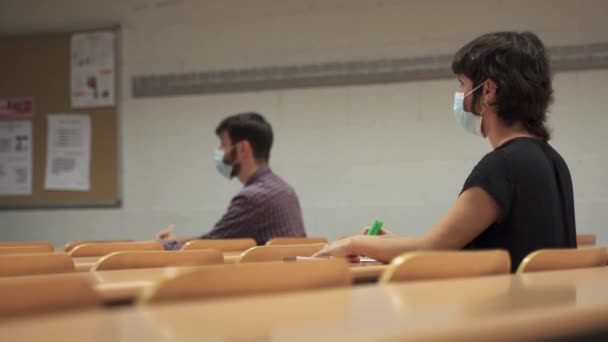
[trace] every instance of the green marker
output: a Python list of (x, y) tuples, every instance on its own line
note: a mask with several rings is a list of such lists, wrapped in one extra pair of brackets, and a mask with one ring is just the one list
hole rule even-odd
[(377, 219), (373, 222), (373, 223), (369, 230), (367, 231), (367, 235), (378, 235), (383, 225), (383, 223), (381, 220)]

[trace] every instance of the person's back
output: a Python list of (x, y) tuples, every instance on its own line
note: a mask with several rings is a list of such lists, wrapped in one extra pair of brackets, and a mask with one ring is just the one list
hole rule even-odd
[(504, 210), (501, 217), (464, 248), (469, 249), (504, 248), (510, 252), (514, 271), (526, 255), (538, 249), (576, 247), (576, 236), (573, 191), (570, 173), (564, 160), (548, 143), (540, 139), (522, 137), (510, 140), (483, 158), (475, 168), (465, 183), (464, 190), (474, 186), (481, 186), (488, 191)]
[[(276, 237), (306, 237), (299, 201), (295, 190), (286, 182), (267, 167), (259, 170), (249, 181), (239, 196), (244, 196), (255, 210), (249, 210), (241, 214), (247, 218), (240, 217), (239, 221), (249, 222), (247, 227), (228, 229), (232, 234), (231, 238), (240, 237), (251, 237), (255, 239), (258, 245), (263, 245), (269, 240)], [(238, 232), (242, 232), (243, 236), (235, 236)], [(201, 238), (212, 238), (215, 236), (204, 236)], [(217, 224), (231, 224), (226, 222)]]

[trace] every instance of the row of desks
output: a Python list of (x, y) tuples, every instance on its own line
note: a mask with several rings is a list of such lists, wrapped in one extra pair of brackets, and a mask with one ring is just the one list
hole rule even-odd
[[(177, 302), (173, 303), (49, 315), (9, 321), (0, 324), (3, 339), (19, 341), (44, 339), (90, 341), (118, 341), (194, 339), (320, 340), (351, 340), (408, 339), (420, 341), (462, 340), (479, 341), (524, 340), (566, 335), (583, 329), (592, 329), (608, 325), (608, 267), (597, 268), (426, 282), (414, 282), (384, 285), (365, 285), (353, 287), (234, 298)], [(127, 279), (137, 282), (153, 275), (149, 269), (82, 273), (77, 276), (95, 277), (98, 289), (108, 288)]]
[[(74, 257), (73, 259), (76, 271), (79, 272), (86, 272), (90, 271), (93, 266), (94, 266), (96, 262), (102, 258), (102, 256), (96, 256), (92, 257)], [(240, 256), (241, 252), (224, 252), (224, 263), (235, 263)]]
[[(174, 268), (148, 268), (146, 269), (137, 269), (119, 270), (79, 273), (78, 276), (85, 277), (91, 281), (99, 294), (106, 303), (129, 301), (134, 299), (146, 288), (151, 286), (162, 277), (164, 272), (174, 273)], [(375, 281), (382, 273), (386, 269), (387, 265), (352, 265), (351, 270), (355, 282)], [(191, 267), (182, 267), (183, 270)]]
[[(161, 278), (164, 272), (171, 272), (171, 268), (157, 268), (135, 269), (104, 271), (89, 272), (91, 268), (101, 257), (81, 257), (73, 259), (77, 270), (80, 276), (85, 277), (91, 281), (100, 295), (106, 303), (129, 301), (135, 299), (143, 289), (152, 285)], [(351, 269), (354, 282), (358, 283), (371, 282), (376, 281), (388, 266), (383, 264), (352, 264)], [(235, 263), (241, 252), (224, 252), (224, 259), (226, 263)]]

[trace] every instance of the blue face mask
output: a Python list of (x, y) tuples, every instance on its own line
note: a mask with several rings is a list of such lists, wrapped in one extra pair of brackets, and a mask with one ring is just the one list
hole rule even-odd
[(482, 116), (483, 112), (479, 115), (473, 114), (475, 113), (465, 111), (464, 106), (464, 101), (465, 97), (469, 95), (481, 87), (483, 83), (478, 86), (466, 94), (462, 92), (456, 92), (454, 98), (454, 102), (453, 109), (456, 120), (463, 129), (468, 132), (472, 134), (477, 135), (484, 138), (481, 128), (482, 120)]
[(224, 152), (220, 150), (216, 150), (214, 153), (214, 160), (216, 164), (216, 168), (219, 172), (220, 174), (229, 179), (231, 179), (232, 174), (233, 166), (225, 163), (224, 160)]

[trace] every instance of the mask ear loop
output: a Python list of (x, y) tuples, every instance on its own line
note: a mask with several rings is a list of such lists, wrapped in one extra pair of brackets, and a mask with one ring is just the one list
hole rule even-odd
[[(483, 111), (478, 115), (482, 116), (485, 113), (489, 106), (487, 102), (487, 98), (484, 98), (484, 107)], [(495, 88), (493, 89), (495, 89), (499, 88), (497, 87)], [(484, 83), (486, 82), (482, 83), (482, 86)]]
[[(487, 98), (484, 98), (483, 105), (484, 103), (484, 108), (482, 112), (478, 115), (481, 117), (479, 121), (479, 132), (480, 132), (482, 136), (486, 137), (485, 133), (483, 131), (483, 114), (485, 113), (489, 106), (487, 102)], [(498, 87), (494, 88), (497, 89), (497, 88)], [(486, 82), (482, 83), (483, 84)]]
[[(483, 104), (484, 106), (483, 110), (479, 114), (479, 120), (477, 121), (477, 125), (476, 130), (481, 137), (485, 138), (487, 136), (484, 134), (483, 125), (483, 116), (486, 111), (488, 107), (487, 102), (488, 101), (484, 98)], [(471, 92), (471, 93), (483, 86), (486, 82), (484, 81), (474, 89)]]
[(479, 85), (467, 93), (466, 92), (465, 97), (471, 94), (485, 84), (485, 81), (483, 82)]
[[(465, 98), (474, 92), (485, 84), (485, 81), (483, 82), (473, 89), (465, 94), (464, 96)], [(487, 105), (483, 112), (479, 114), (480, 116), (483, 115), (483, 114), (487, 108)], [(473, 112), (473, 110), (470, 111)], [(463, 104), (464, 107), (464, 102)], [(464, 101), (464, 99), (462, 100)]]

